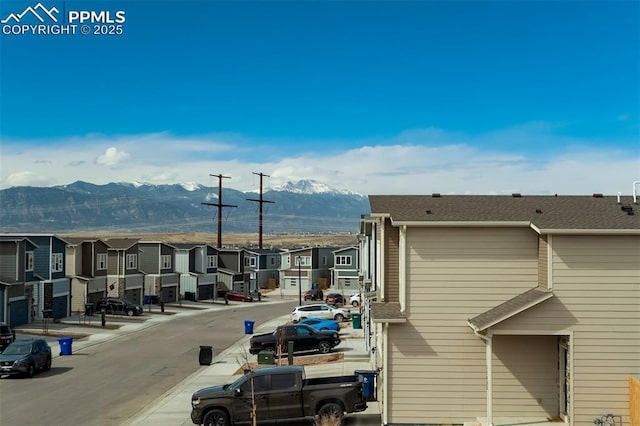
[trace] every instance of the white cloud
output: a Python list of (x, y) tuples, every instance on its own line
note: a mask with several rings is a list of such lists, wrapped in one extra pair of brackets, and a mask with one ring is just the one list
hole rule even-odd
[(109, 147), (103, 154), (98, 156), (95, 160), (95, 163), (101, 165), (105, 165), (109, 167), (115, 167), (126, 161), (130, 159), (131, 155), (126, 152), (120, 151), (115, 147)]
[[(558, 135), (554, 124), (533, 123), (474, 136), (434, 129), (412, 129), (387, 139), (352, 141), (330, 146), (330, 141), (298, 141), (295, 145), (311, 152), (294, 152), (281, 141), (255, 141), (236, 135), (208, 135), (197, 137), (175, 137), (167, 133), (109, 137), (96, 135), (51, 141), (3, 141), (0, 187), (27, 185), (45, 186), (67, 184), (79, 179), (98, 184), (139, 181), (157, 184), (195, 182), (208, 186), (218, 186), (218, 174), (231, 177), (223, 180), (223, 186), (240, 190), (258, 190), (260, 181), (254, 173), (265, 172), (264, 187), (273, 187), (301, 179), (313, 179), (340, 189), (349, 189), (364, 194), (427, 194), (431, 193), (484, 194), (520, 192), (524, 194), (578, 194), (631, 192), (633, 181), (640, 180), (640, 157), (637, 150), (624, 150), (614, 141), (581, 140)], [(514, 140), (529, 149), (498, 148), (513, 145)]]

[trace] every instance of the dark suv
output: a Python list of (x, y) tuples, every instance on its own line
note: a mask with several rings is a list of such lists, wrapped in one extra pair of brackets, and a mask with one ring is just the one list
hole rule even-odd
[(18, 374), (23, 374), (32, 378), (36, 371), (41, 369), (47, 371), (51, 369), (52, 359), (51, 348), (44, 339), (31, 339), (29, 340), (20, 340), (12, 342), (0, 355), (0, 375), (5, 374), (13, 375)]
[(117, 314), (130, 316), (143, 314), (143, 308), (139, 305), (131, 302), (125, 299), (109, 298), (101, 298), (96, 304), (96, 311), (100, 312), (104, 309), (106, 313), (113, 314)]
[(13, 331), (7, 324), (0, 322), (0, 352), (2, 352), (9, 344), (15, 340), (15, 336)]
[(306, 291), (304, 294), (304, 300), (307, 301), (309, 300), (314, 301), (322, 300), (324, 296), (323, 297), (323, 293), (321, 289), (313, 289)]

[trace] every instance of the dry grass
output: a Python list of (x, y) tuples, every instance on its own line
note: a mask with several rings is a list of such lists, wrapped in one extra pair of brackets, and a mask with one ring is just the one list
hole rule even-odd
[[(349, 234), (264, 234), (263, 239), (263, 248), (271, 247), (286, 248), (312, 246), (331, 246), (344, 247), (358, 244), (356, 234)], [(161, 241), (169, 243), (187, 243), (202, 242), (217, 245), (217, 233), (199, 233), (195, 232), (185, 233), (159, 233), (155, 234), (133, 233), (117, 233), (98, 230), (61, 234), (62, 237), (94, 238), (96, 237), (105, 239), (112, 238), (139, 238), (145, 240)], [(259, 237), (257, 233), (222, 234), (222, 242), (224, 246), (255, 247), (259, 244)]]
[[(293, 365), (319, 365), (338, 362), (342, 362), (344, 359), (344, 353), (330, 353), (332, 354), (320, 355), (294, 356), (293, 361)], [(244, 362), (241, 366), (234, 374), (242, 374), (244, 371), (249, 369), (254, 370), (258, 368), (258, 362)], [(287, 362), (286, 355), (283, 359), (285, 365)]]
[(314, 420), (314, 426), (341, 426), (343, 425), (343, 421), (339, 417), (333, 416), (321, 416)]

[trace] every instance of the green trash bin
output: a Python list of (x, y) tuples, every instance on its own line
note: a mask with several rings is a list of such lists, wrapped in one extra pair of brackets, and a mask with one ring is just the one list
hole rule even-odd
[(275, 365), (275, 354), (273, 351), (269, 350), (263, 350), (258, 353), (258, 364), (265, 365)]
[(352, 320), (352, 325), (353, 329), (360, 329), (362, 328), (361, 319), (361, 313), (353, 313), (351, 314)]

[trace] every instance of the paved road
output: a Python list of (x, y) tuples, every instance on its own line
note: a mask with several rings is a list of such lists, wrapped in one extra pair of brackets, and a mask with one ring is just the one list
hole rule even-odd
[[(152, 327), (121, 336), (114, 340), (73, 352), (72, 356), (55, 358), (51, 371), (38, 373), (33, 379), (7, 378), (0, 379), (0, 422), (3, 426), (47, 424), (58, 425), (118, 425), (156, 400), (199, 368), (198, 357), (201, 344), (213, 346), (215, 352), (220, 352), (232, 345), (244, 335), (244, 319), (252, 319), (258, 324), (287, 313), (298, 303), (292, 302), (249, 304), (236, 308), (230, 306), (218, 311), (195, 312), (190, 316), (180, 316)], [(189, 401), (185, 401), (185, 410), (189, 411)], [(52, 345), (54, 351), (60, 350)]]

